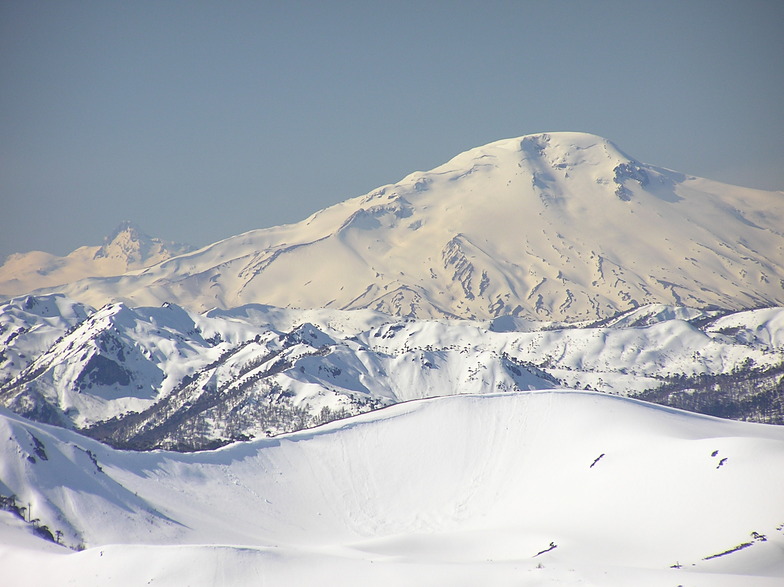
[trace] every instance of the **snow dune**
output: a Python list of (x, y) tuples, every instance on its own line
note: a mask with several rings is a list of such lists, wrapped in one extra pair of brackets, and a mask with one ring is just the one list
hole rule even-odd
[[(138, 453), (115, 451), (65, 430), (34, 424), (4, 411), (0, 424), (4, 437), (0, 491), (18, 495), (50, 529), (64, 531), (64, 542), (83, 541), (88, 550), (55, 552), (47, 542), (35, 547), (21, 522), (3, 514), (0, 564), (13, 584), (137, 584), (394, 585), (545, 585), (781, 585), (784, 571), (784, 428), (721, 420), (606, 395), (571, 391), (541, 391), (474, 396), (462, 395), (403, 403), (311, 430), (189, 454), (164, 452)], [(36, 437), (48, 459), (36, 458)]]

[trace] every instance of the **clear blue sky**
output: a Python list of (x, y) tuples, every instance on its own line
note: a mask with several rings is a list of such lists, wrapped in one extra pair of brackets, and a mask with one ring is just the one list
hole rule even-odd
[(1, 0), (0, 5), (0, 261), (9, 253), (39, 249), (62, 255), (83, 244), (98, 244), (123, 219), (133, 220), (151, 235), (203, 245), (247, 230), (296, 221), (321, 208), (439, 164), (466, 149), (499, 139), (543, 131), (574, 130), (604, 135), (639, 160), (726, 182), (768, 189), (784, 189), (784, 3), (780, 1), (563, 1), (273, 2)]

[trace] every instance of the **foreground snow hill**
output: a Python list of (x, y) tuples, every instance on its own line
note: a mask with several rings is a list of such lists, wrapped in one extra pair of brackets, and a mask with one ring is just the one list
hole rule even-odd
[(33, 537), (30, 525), (8, 512), (0, 512), (0, 559), (4, 580), (14, 585), (204, 585), (227, 584), (302, 585), (690, 585), (717, 586), (780, 585), (784, 579), (784, 428), (716, 419), (606, 395), (570, 390), (441, 397), (404, 403), (310, 430), (193, 454), (119, 452), (67, 430), (35, 424), (7, 412), (0, 413), (0, 432), (6, 440), (0, 447), (0, 492), (31, 508), (32, 516), (68, 547), (87, 547), (80, 553)]
[(510, 314), (536, 320), (595, 320), (650, 303), (736, 310), (784, 304), (784, 193), (736, 187), (648, 165), (628, 156), (607, 139), (584, 133), (562, 132), (530, 135), (499, 141), (464, 152), (431, 171), (414, 173), (397, 182), (325, 209), (298, 223), (247, 232), (121, 277), (86, 279), (54, 290), (96, 307), (115, 300), (134, 306), (171, 302), (196, 311), (261, 303), (295, 308), (372, 309), (399, 316), (422, 318), (447, 317), (486, 319)]

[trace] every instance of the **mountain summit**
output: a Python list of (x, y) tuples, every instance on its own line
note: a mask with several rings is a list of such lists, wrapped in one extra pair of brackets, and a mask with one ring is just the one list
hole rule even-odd
[(114, 299), (137, 305), (173, 301), (196, 310), (258, 302), (287, 307), (369, 308), (402, 316), (484, 318), (511, 315), (544, 320), (578, 320), (602, 318), (648, 303), (739, 309), (784, 303), (784, 194), (732, 186), (640, 163), (603, 138), (585, 133), (560, 132), (529, 135), (496, 142), (464, 152), (431, 171), (414, 173), (398, 182), (322, 210), (299, 223), (247, 232), (119, 279), (89, 279), (59, 289), (75, 299), (97, 306)]
[(112, 234), (106, 237), (103, 244), (95, 253), (92, 259), (113, 259), (126, 266), (128, 270), (150, 266), (175, 255), (190, 251), (192, 247), (178, 243), (164, 241), (158, 238), (151, 237), (141, 231), (137, 225), (130, 221), (124, 221), (114, 230)]
[(189, 245), (167, 241), (146, 235), (132, 222), (124, 221), (106, 238), (102, 246), (83, 246), (63, 257), (40, 251), (10, 255), (0, 269), (0, 298), (23, 294), (39, 288), (50, 288), (89, 277), (104, 277), (118, 275), (159, 263), (164, 260), (194, 249)]

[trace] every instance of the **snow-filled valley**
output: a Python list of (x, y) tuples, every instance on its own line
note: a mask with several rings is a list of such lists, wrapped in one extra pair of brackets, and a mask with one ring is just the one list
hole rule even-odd
[(784, 194), (731, 186), (640, 163), (603, 138), (579, 133), (547, 133), (504, 140), (467, 151), (444, 164), (318, 212), (301, 222), (239, 234), (196, 251), (144, 235), (125, 223), (99, 247), (82, 247), (64, 258), (37, 252), (12, 256), (0, 270), (0, 583), (12, 585), (635, 585), (773, 586), (784, 582), (784, 233)]

